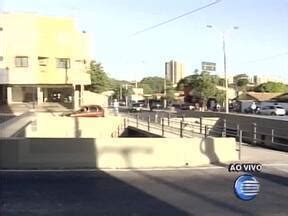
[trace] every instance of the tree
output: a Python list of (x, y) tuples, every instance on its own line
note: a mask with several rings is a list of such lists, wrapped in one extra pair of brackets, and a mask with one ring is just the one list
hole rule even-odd
[(186, 77), (179, 81), (177, 85), (178, 90), (181, 90), (187, 87), (191, 88), (195, 94), (200, 97), (203, 101), (205, 103), (209, 98), (213, 97), (218, 98), (219, 102), (223, 101), (223, 98), (225, 98), (223, 91), (217, 90), (217, 86), (219, 83), (220, 78), (218, 76), (214, 75), (210, 75), (210, 73), (206, 71), (202, 71), (201, 74), (195, 73), (192, 75)]
[(110, 90), (111, 88), (111, 84), (110, 80), (104, 70), (102, 65), (93, 60), (90, 64), (90, 71), (89, 71), (91, 79), (91, 88), (90, 90), (97, 93), (101, 93), (104, 91)]
[[(155, 76), (153, 77), (146, 77), (141, 80), (139, 84), (140, 87), (141, 85), (144, 89), (144, 90), (145, 95), (147, 91), (147, 94), (155, 93), (159, 93), (164, 91), (164, 79), (160, 77)], [(146, 91), (145, 93), (145, 89), (146, 87)]]
[(266, 82), (261, 84), (256, 87), (255, 87), (254, 91), (259, 92), (287, 92), (288, 90), (288, 86), (282, 83), (278, 82)]
[(239, 79), (236, 84), (238, 91), (240, 90), (241, 91), (246, 91), (247, 86), (249, 83), (250, 82), (246, 79)]
[(126, 90), (126, 86), (127, 84), (127, 88), (132, 84), (128, 81), (124, 80), (119, 80), (111, 78), (110, 79), (110, 89), (114, 91), (113, 99), (116, 99), (125, 100), (126, 96), (129, 96), (128, 91), (129, 90)]
[(153, 90), (149, 84), (145, 83), (140, 83), (139, 86), (140, 88), (144, 88), (143, 89), (144, 94), (153, 94), (154, 93)]

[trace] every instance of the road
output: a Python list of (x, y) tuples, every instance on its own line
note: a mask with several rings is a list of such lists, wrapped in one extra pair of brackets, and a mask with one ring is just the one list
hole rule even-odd
[(136, 171), (138, 170), (110, 171), (39, 171), (14, 172), (4, 171), (0, 172), (1, 182), (1, 203), (0, 210), (1, 216), (26, 215), (109, 215), (137, 216), (146, 215), (193, 215), (254, 215), (269, 216), (273, 215), (282, 216), (287, 215), (288, 185), (287, 177), (288, 171), (288, 164), (277, 167), (265, 167), (262, 173), (255, 175), (261, 185), (261, 191), (254, 201), (248, 202), (242, 201), (235, 197), (233, 190), (233, 184), (239, 173), (229, 173), (225, 167), (207, 167), (191, 169)]
[(10, 115), (2, 115), (4, 114), (0, 115), (0, 124), (14, 117), (15, 117), (15, 116), (8, 114)]

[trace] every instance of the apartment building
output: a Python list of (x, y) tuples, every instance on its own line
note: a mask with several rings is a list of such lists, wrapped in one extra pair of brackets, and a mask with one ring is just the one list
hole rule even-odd
[(173, 60), (170, 61), (165, 63), (165, 76), (166, 80), (170, 81), (171, 82), (175, 85), (183, 78), (184, 78), (185, 71), (184, 66), (183, 64)]
[(89, 38), (86, 32), (78, 30), (73, 19), (64, 17), (54, 17), (42, 16), (31, 13), (0, 13), (0, 103), (5, 104), (27, 102), (32, 102), (43, 103), (51, 101), (67, 102), (74, 103), (75, 106), (80, 105), (85, 86), (91, 84), (90, 75), (87, 73), (89, 65)]

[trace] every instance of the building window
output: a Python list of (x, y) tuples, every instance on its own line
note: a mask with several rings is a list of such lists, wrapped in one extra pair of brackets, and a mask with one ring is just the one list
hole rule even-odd
[(3, 56), (0, 56), (0, 61), (3, 61)]
[(48, 57), (40, 57), (39, 55), (38, 60), (39, 66), (47, 66), (48, 62)]
[(18, 67), (28, 67), (28, 57), (26, 56), (16, 56), (15, 59), (15, 66)]
[(68, 58), (56, 58), (56, 67), (59, 68), (70, 68), (70, 59)]

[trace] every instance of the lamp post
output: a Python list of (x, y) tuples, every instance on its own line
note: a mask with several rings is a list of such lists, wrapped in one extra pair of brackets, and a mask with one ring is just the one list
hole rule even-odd
[(166, 75), (165, 73), (164, 82), (164, 104), (163, 105), (165, 110), (167, 107), (167, 84), (166, 79)]
[[(227, 32), (230, 29), (228, 29), (224, 31), (220, 31), (222, 35), (223, 52), (223, 58), (224, 68), (225, 90), (225, 112), (228, 113), (229, 113), (229, 109), (228, 92), (228, 87), (227, 72), (227, 68), (226, 51), (226, 45), (225, 36)], [(212, 28), (216, 29), (215, 27), (211, 25), (207, 25), (206, 27), (208, 28)], [(234, 26), (233, 29), (236, 30), (240, 28), (238, 26)]]

